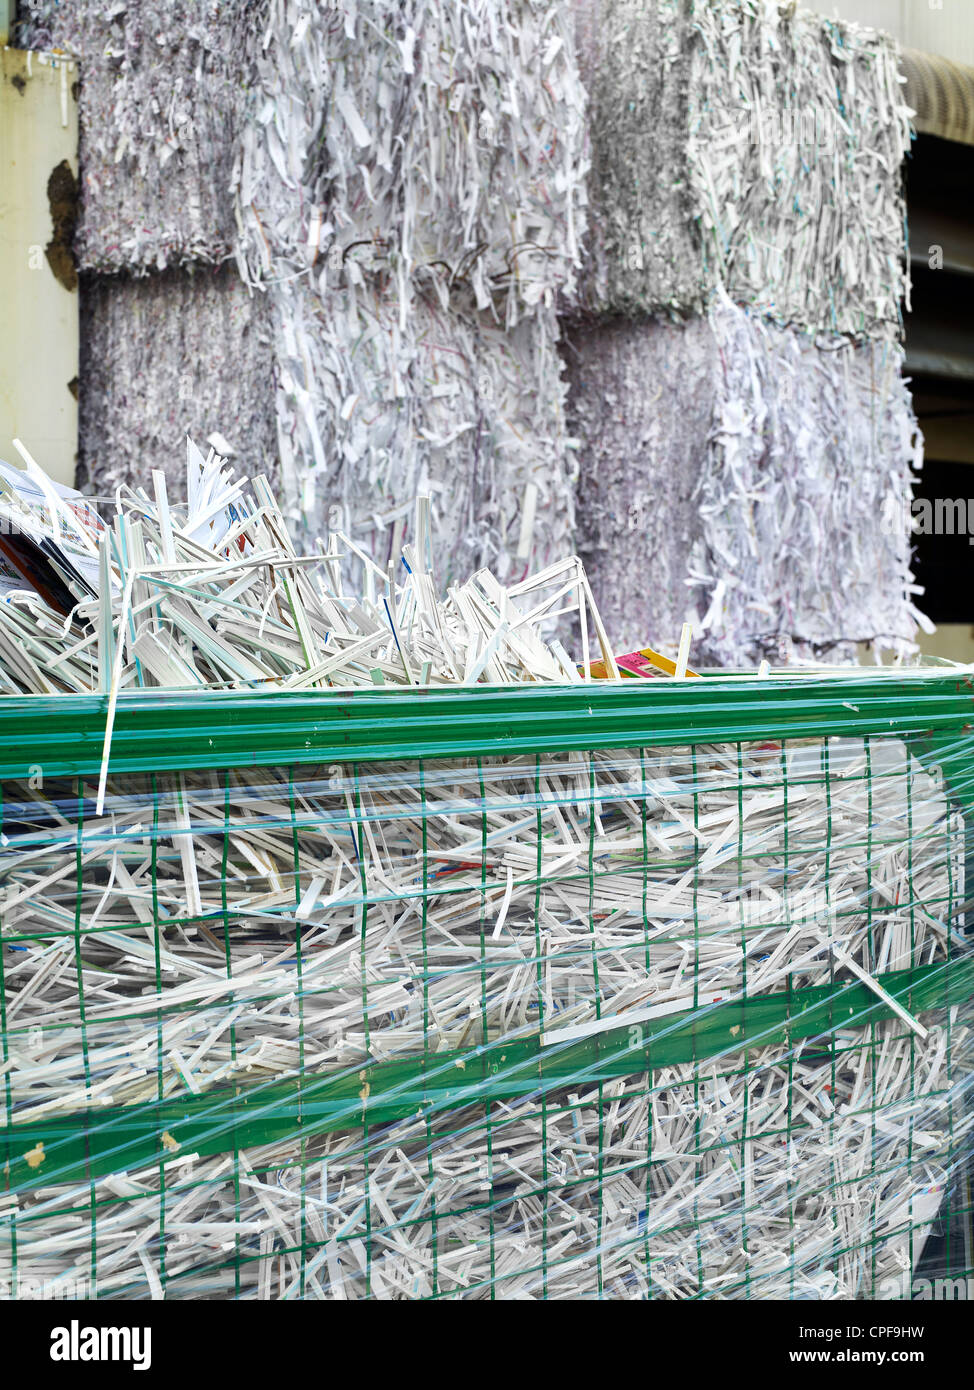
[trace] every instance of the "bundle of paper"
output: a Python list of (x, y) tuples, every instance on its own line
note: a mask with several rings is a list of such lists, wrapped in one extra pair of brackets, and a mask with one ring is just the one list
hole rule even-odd
[(564, 422), (556, 298), (573, 290), (584, 223), (585, 183), (584, 97), (573, 52), (570, 9), (547, 0), (392, 0), (310, 8), (296, 0), (273, 0), (256, 60), (256, 99), (242, 140), (235, 180), (240, 232), (237, 256), (242, 278), (271, 299), (279, 385), (277, 396), (283, 508), (302, 549), (340, 508), (342, 528), (381, 566), (397, 554), (418, 491), (440, 494), (433, 525), (442, 571), (448, 582), (486, 564), (505, 582), (553, 562), (572, 547), (574, 466)]
[(506, 326), (558, 291), (571, 290), (578, 265), (586, 196), (585, 99), (575, 59), (571, 8), (546, 0), (348, 0), (341, 6), (309, 6), (301, 0), (269, 0), (262, 40), (254, 51), (257, 99), (251, 108), (235, 178), (244, 235), (241, 250), (244, 278), (276, 281), (287, 264), (291, 275), (303, 273), (322, 293), (359, 246), (372, 244), (387, 260), (401, 300), (409, 300), (414, 281), (445, 303), (456, 285), (470, 285), (479, 310), (497, 307)]
[(855, 661), (857, 642), (904, 657), (913, 654), (922, 598), (910, 571), (910, 501), (923, 447), (898, 344), (885, 342), (855, 343), (830, 335), (815, 337), (775, 325), (718, 295), (706, 316), (681, 325), (655, 321), (614, 323), (572, 333), (568, 359), (571, 385), (569, 425), (579, 442), (578, 547), (606, 622), (618, 646), (675, 644), (683, 621), (693, 623), (697, 664), (752, 667), (765, 657), (777, 666), (791, 660)]
[(280, 376), (276, 399), (279, 427), (282, 506), (298, 549), (309, 549), (322, 529), (340, 526), (380, 567), (397, 557), (404, 540), (412, 541), (415, 496), (435, 495), (434, 536), (438, 565), (445, 583), (460, 580), (479, 566), (488, 566), (506, 583), (558, 559), (572, 548), (575, 517), (571, 445), (563, 410), (565, 391), (557, 348), (559, 330), (554, 308), (541, 305), (509, 331), (477, 311), (466, 295), (456, 292), (448, 308), (424, 294), (403, 305), (381, 276), (359, 273), (358, 282), (336, 287), (321, 298), (302, 282), (272, 290), (273, 321)]
[(28, 465), (25, 472), (0, 461), (0, 584), (5, 595), (35, 591), (49, 607), (66, 618), (78, 602), (94, 596), (97, 571), (97, 546), (101, 524), (93, 508), (75, 491), (53, 481), (39, 468), (19, 439), (12, 441)]
[(232, 255), (237, 233), (232, 200), (228, 193), (246, 110), (250, 103), (254, 47), (259, 43), (262, 6), (207, 0), (139, 0), (138, 4), (101, 0), (32, 0), (22, 10), (16, 38), (19, 47), (68, 52), (79, 60), (81, 202), (74, 246), (81, 268), (113, 275), (124, 272), (140, 275), (183, 264), (218, 264)]
[(964, 897), (964, 828), (939, 776), (926, 773), (898, 739), (805, 741), (288, 768), (236, 768), (158, 776), (112, 775), (102, 814), (71, 783), (5, 784), (2, 898), (10, 1188), (0, 1232), (0, 1278), (27, 1277), (51, 1293), (87, 1280), (87, 1297), (193, 1297), (874, 1297), (912, 1268), (971, 1131), (970, 953), (955, 918)]
[(892, 339), (899, 333), (902, 302), (909, 289), (901, 166), (910, 144), (910, 128), (893, 41), (882, 34), (769, 0), (578, 0), (581, 68), (591, 99), (591, 243), (582, 296), (588, 308), (604, 313), (700, 313), (716, 285), (777, 321), (813, 331)]
[(149, 478), (155, 468), (165, 472), (172, 500), (186, 501), (185, 463), (172, 441), (184, 432), (201, 441), (208, 440), (249, 474), (265, 472), (276, 489), (279, 485), (279, 447), (273, 385), (275, 356), (271, 342), (272, 320), (267, 296), (248, 292), (232, 263), (218, 268), (177, 269), (154, 276), (87, 276), (82, 307), (82, 352), (85, 365), (79, 400), (79, 486), (100, 498), (113, 499), (118, 486)]
[[(30, 461), (37, 494), (23, 503), (29, 479), (17, 484), (17, 515), (37, 532), (18, 533), (16, 545), (29, 544), (31, 565), (22, 564), (24, 583), (0, 608), (0, 681), (7, 692), (104, 691), (114, 700), (121, 688), (305, 687), (578, 680), (578, 671), (557, 639), (542, 639), (561, 618), (577, 621), (585, 669), (595, 645), (611, 674), (619, 674), (581, 562), (571, 556), (506, 588), (486, 569), (439, 597), (433, 576), (432, 507), (428, 497), (416, 502), (415, 543), (382, 569), (343, 532), (332, 533), (314, 556), (298, 556), (266, 478), (240, 479), (212, 448), (207, 457), (187, 441), (187, 505), (170, 505), (164, 474), (153, 473), (153, 493), (121, 488), (110, 526), (76, 502), (68, 503)], [(364, 575), (364, 593), (347, 591), (348, 560)]]
[(916, 628), (934, 629), (915, 601), (922, 591), (912, 577), (910, 503), (924, 450), (904, 371), (904, 352), (898, 343), (878, 341), (857, 345), (832, 337), (813, 338), (771, 325), (723, 300), (709, 314), (714, 354), (714, 416), (696, 499), (701, 518), (700, 533), (687, 565), (698, 659), (748, 666), (765, 657), (782, 664), (794, 658), (857, 661), (856, 644), (869, 642), (877, 654), (885, 650), (899, 659), (916, 653)]

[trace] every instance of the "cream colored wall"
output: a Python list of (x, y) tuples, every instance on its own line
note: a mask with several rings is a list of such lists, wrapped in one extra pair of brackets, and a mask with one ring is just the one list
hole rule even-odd
[(77, 447), (77, 403), (69, 383), (77, 388), (79, 345), (78, 292), (66, 254), (53, 255), (60, 279), (46, 254), (54, 234), (50, 193), (63, 197), (64, 174), (51, 185), (51, 174), (66, 160), (73, 178), (77, 179), (78, 121), (74, 85), (78, 78), (77, 66), (8, 48), (0, 49), (0, 458), (21, 467), (21, 460), (11, 441), (18, 436), (40, 465), (60, 482), (73, 484)]
[[(974, 664), (974, 627), (968, 624), (941, 623), (933, 634), (916, 633), (916, 638), (921, 654), (920, 660), (938, 658), (965, 664)], [(860, 644), (858, 651), (858, 660), (861, 665), (870, 666), (875, 664), (875, 658), (866, 644)], [(887, 655), (885, 663), (890, 664), (890, 659)]]
[(921, 634), (918, 640), (922, 653), (926, 656), (944, 657), (954, 661), (968, 663), (974, 662), (974, 628), (969, 624), (953, 624), (943, 623), (938, 626), (936, 632), (929, 635)]
[(974, 66), (974, 0), (805, 0), (806, 6), (821, 13), (883, 29), (891, 33), (905, 46), (942, 56), (958, 63)]

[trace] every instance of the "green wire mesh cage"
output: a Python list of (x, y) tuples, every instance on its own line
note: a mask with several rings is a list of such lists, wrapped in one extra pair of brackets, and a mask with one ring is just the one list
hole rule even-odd
[(8, 1297), (191, 1298), (907, 1298), (926, 1276), (965, 1282), (971, 1274), (969, 1177), (973, 970), (968, 927), (974, 688), (963, 671), (847, 675), (304, 695), (122, 696), (117, 710), (103, 810), (96, 805), (106, 710), (100, 697), (0, 701), (0, 1030), (0, 1283)]

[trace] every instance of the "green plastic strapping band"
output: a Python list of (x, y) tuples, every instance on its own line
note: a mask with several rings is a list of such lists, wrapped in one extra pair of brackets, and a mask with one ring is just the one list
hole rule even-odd
[[(849, 675), (771, 677), (765, 680), (712, 676), (699, 680), (592, 682), (564, 687), (544, 685), (368, 689), (355, 691), (122, 692), (119, 697), (110, 748), (109, 773), (193, 770), (337, 762), (489, 757), (577, 750), (866, 735), (924, 736), (950, 754), (969, 757), (971, 741), (966, 735), (974, 721), (974, 681), (963, 672), (863, 672), (851, 667)], [(101, 767), (107, 709), (107, 696), (0, 697), (0, 778), (28, 777), (40, 765), (46, 778), (97, 775)]]
[[(707, 1059), (764, 1046), (787, 1046), (812, 1038), (834, 1046), (833, 1032), (895, 1018), (895, 1014), (864, 984), (838, 984), (733, 1000), (640, 1024), (638, 1038), (629, 1024), (569, 1043), (543, 1046), (539, 1036), (364, 1065), (337, 1074), (315, 1075), (136, 1106), (101, 1108), (11, 1126), (10, 1191), (86, 1181), (192, 1155), (206, 1156), (273, 1143), (307, 1141), (316, 1134), (375, 1125), (496, 1100), (514, 1100)], [(912, 1013), (952, 1005), (974, 995), (974, 959), (893, 972), (876, 977), (886, 991)]]

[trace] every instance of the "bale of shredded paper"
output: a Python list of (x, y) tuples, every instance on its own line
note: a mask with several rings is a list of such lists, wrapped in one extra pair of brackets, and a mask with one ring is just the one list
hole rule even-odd
[(886, 36), (767, 0), (648, 0), (581, 0), (585, 32), (595, 36), (580, 45), (591, 73), (592, 249), (583, 298), (590, 309), (624, 312), (697, 312), (715, 285), (780, 322), (816, 331), (895, 338), (900, 327), (900, 302), (909, 290), (901, 164), (910, 141), (909, 112), (903, 97), (894, 43)]
[(733, 297), (779, 320), (821, 331), (895, 338), (901, 328), (900, 301), (910, 292), (901, 165), (910, 144), (910, 119), (899, 75), (895, 42), (887, 36), (764, 0), (716, 4), (693, 0), (694, 33), (688, 106), (689, 174), (700, 219), (706, 274), (716, 273)]
[(229, 4), (224, 0), (139, 0), (138, 4), (111, 3), (107, 0), (41, 0), (33, 5), (17, 36), (23, 47), (67, 49), (80, 60), (80, 155), (82, 194), (75, 249), (82, 269), (143, 272), (189, 262), (220, 262), (232, 254), (236, 233), (230, 184), (250, 84), (249, 71), (264, 4)]
[(405, 325), (382, 288), (371, 281), (336, 291), (323, 302), (297, 283), (271, 294), (274, 334), (281, 366), (277, 397), (285, 510), (303, 547), (338, 517), (359, 545), (383, 564), (396, 555), (403, 537), (410, 540), (415, 497), (432, 493), (435, 549), (448, 580), (487, 564), (504, 580), (557, 557), (570, 547), (573, 528), (573, 457), (567, 446), (555, 311), (541, 307), (508, 332), (477, 311), (446, 311), (424, 296), (413, 299)]
[(725, 304), (711, 315), (717, 367), (714, 421), (698, 496), (703, 530), (690, 564), (702, 656), (729, 664), (748, 664), (761, 657), (820, 656), (854, 659), (857, 642), (903, 654), (913, 652), (917, 621), (930, 628), (912, 602), (910, 507), (914, 474), (922, 465), (922, 443), (903, 371), (903, 350), (895, 343), (852, 344), (840, 339), (814, 339), (776, 328)]
[(162, 469), (171, 478), (174, 498), (185, 499), (184, 467), (173, 468), (173, 441), (189, 430), (202, 440), (215, 431), (225, 431), (242, 465), (249, 471), (276, 474), (277, 447), (274, 408), (274, 363), (265, 297), (248, 293), (232, 267), (177, 270), (141, 277), (84, 275), (81, 281), (80, 485), (99, 494), (112, 494), (119, 483), (147, 486), (152, 468)]
[(627, 314), (667, 310), (682, 314), (701, 310), (707, 286), (687, 171), (687, 96), (691, 34), (680, 0), (575, 0), (578, 56), (589, 98), (588, 118), (591, 159), (589, 178), (590, 213), (582, 287), (583, 302), (589, 309)]
[(546, 0), (353, 0), (345, 4), (309, 7), (300, 0), (271, 0), (267, 28), (256, 57), (258, 97), (243, 135), (238, 190), (242, 222), (248, 237), (247, 274), (275, 278), (286, 264), (294, 274), (342, 257), (351, 245), (375, 239), (387, 246), (402, 297), (413, 278), (428, 292), (435, 286), (444, 302), (456, 284), (469, 285), (481, 309), (498, 297), (508, 324), (536, 303), (573, 284), (585, 220), (584, 96), (575, 59), (571, 8)]
[(577, 514), (579, 552), (584, 558), (602, 614), (619, 650), (630, 651), (646, 644), (668, 646), (677, 640), (688, 608), (686, 585), (690, 552), (702, 529), (696, 496), (706, 459), (706, 443), (714, 417), (713, 338), (707, 319), (696, 318), (677, 330), (655, 323), (611, 322), (569, 331), (563, 345), (569, 380), (568, 425), (580, 442)]
[[(866, 739), (822, 739), (393, 761), (114, 772), (96, 822), (86, 778), (5, 779), (1, 998), (10, 1041), (5, 1069), (10, 1198), (0, 1230), (0, 1282), (18, 1274), (50, 1292), (90, 1279), (89, 1296), (273, 1298), (455, 1297), (850, 1298), (877, 1296), (916, 1266), (945, 1188), (962, 1165), (971, 1140), (971, 952), (950, 911), (964, 893), (964, 823), (938, 770), (922, 767), (903, 742), (881, 733)], [(919, 718), (925, 694), (889, 679), (889, 710)]]
[(706, 318), (683, 326), (658, 322), (610, 325), (572, 337), (570, 425), (580, 439), (580, 549), (586, 558), (593, 589), (617, 649), (676, 643), (684, 617), (694, 623), (696, 661), (730, 666), (795, 657), (850, 658), (858, 641), (909, 653), (918, 619), (911, 591), (909, 500), (922, 453), (899, 346), (810, 337), (768, 324), (722, 300)]
[(279, 413), (285, 509), (305, 545), (337, 507), (352, 536), (383, 561), (398, 550), (397, 522), (408, 528), (417, 491), (432, 491), (434, 539), (450, 576), (487, 563), (504, 579), (571, 549), (573, 464), (564, 427), (554, 298), (571, 292), (585, 208), (583, 101), (571, 37), (571, 12), (546, 0), (417, 1), (308, 10), (293, 0), (274, 0), (258, 61), (260, 95), (243, 136), (237, 191), (242, 239), (237, 262), (246, 281), (268, 289), (280, 370)]

